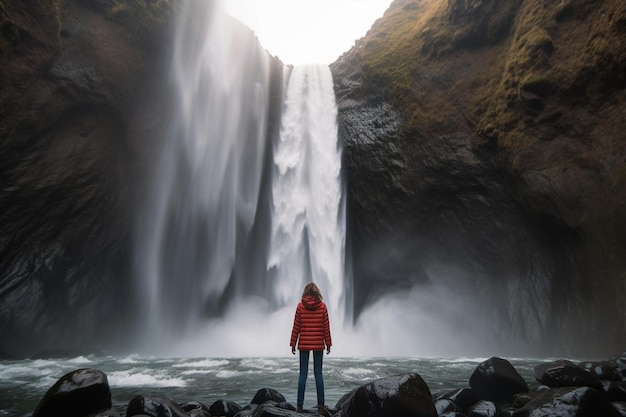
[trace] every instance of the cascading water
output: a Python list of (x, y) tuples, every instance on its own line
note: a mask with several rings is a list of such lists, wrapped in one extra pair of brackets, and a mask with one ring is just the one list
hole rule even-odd
[(344, 278), (345, 226), (345, 208), (342, 201), (341, 166), (341, 153), (337, 138), (337, 111), (330, 69), (326, 66), (309, 66), (295, 67), (290, 75), (286, 68), (287, 92), (279, 139), (275, 145), (274, 158), (272, 237), (268, 267), (276, 271), (275, 281), (279, 298), (282, 303), (292, 302), (306, 282), (314, 281), (326, 290), (326, 301), (336, 321), (343, 322), (341, 305), (346, 306)]
[(159, 353), (227, 355), (277, 354), (286, 344), (296, 305), (306, 282), (314, 279), (323, 290), (334, 323), (342, 322), (349, 297), (344, 280), (345, 214), (341, 180), (341, 152), (337, 142), (337, 113), (330, 70), (327, 66), (310, 66), (284, 71), (285, 100), (279, 135), (271, 135), (269, 116), (271, 104), (270, 58), (250, 31), (205, 2), (185, 2), (175, 37), (172, 74), (177, 111), (162, 147), (146, 209), (142, 214), (138, 236), (136, 271), (140, 278), (138, 292), (142, 318), (140, 336), (144, 348)]

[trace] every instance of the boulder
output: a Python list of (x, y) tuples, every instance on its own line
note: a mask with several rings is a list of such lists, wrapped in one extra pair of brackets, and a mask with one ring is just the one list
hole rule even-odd
[(470, 385), (478, 399), (499, 402), (512, 402), (513, 398), (515, 394), (528, 392), (528, 385), (509, 361), (497, 357), (493, 357), (478, 365), (478, 366), (471, 376), (469, 381)]
[(608, 396), (610, 401), (626, 402), (626, 382), (606, 381), (602, 383), (604, 391)]
[(409, 373), (384, 378), (371, 382), (356, 389), (350, 399), (341, 405), (342, 417), (393, 417), (397, 416), (410, 417), (436, 417), (437, 413), (431, 395), (430, 390), (422, 378), (417, 373)]
[(85, 416), (86, 417), (121, 417), (121, 415), (117, 412), (114, 410), (112, 410), (108, 409), (110, 410), (105, 410), (93, 413)]
[(270, 401), (260, 405), (253, 410), (252, 417), (298, 417), (302, 415), (294, 411), (278, 407), (275, 402)]
[[(180, 405), (181, 409), (190, 417), (212, 417), (208, 407), (204, 404), (200, 402), (196, 401), (190, 401)], [(214, 414), (217, 415), (222, 416), (225, 414)]]
[(615, 409), (617, 410), (618, 414), (622, 417), (626, 417), (626, 402), (613, 402), (612, 404)]
[(112, 408), (111, 393), (106, 374), (100, 370), (85, 368), (73, 371), (60, 378), (46, 393), (34, 412), (32, 417), (56, 417), (60, 416), (69, 417), (79, 417)]
[(268, 401), (274, 401), (278, 403), (285, 402), (286, 400), (282, 394), (276, 390), (271, 388), (263, 388), (258, 390), (250, 403), (255, 404), (262, 404)]
[(617, 370), (620, 375), (622, 378), (626, 378), (626, 352), (624, 352), (620, 357), (616, 359)]
[(535, 377), (539, 382), (552, 388), (559, 387), (590, 387), (602, 391), (602, 385), (599, 379), (584, 369), (567, 360), (561, 360), (542, 364), (535, 367)]
[(454, 390), (444, 394), (439, 398), (444, 398), (452, 400), (456, 404), (465, 412), (467, 412), (471, 406), (478, 402), (478, 398), (474, 392), (471, 388), (459, 388), (461, 389)]
[(492, 401), (487, 401), (481, 400), (471, 407), (468, 414), (468, 417), (501, 417), (502, 413), (498, 406)]
[(130, 400), (128, 404), (126, 416), (129, 417), (140, 415), (146, 415), (152, 417), (188, 417), (187, 413), (172, 399), (168, 395), (155, 394), (153, 395), (139, 395)]
[(608, 362), (601, 362), (588, 361), (584, 362), (580, 362), (578, 366), (586, 370), (601, 380), (614, 381), (620, 381), (621, 377), (619, 373), (616, 365)]
[(459, 412), (463, 411), (455, 402), (449, 399), (441, 398), (436, 400), (434, 404), (438, 415), (440, 416), (443, 414), (454, 412)]
[(587, 387), (567, 387), (563, 388), (558, 388), (540, 394), (523, 407), (513, 413), (512, 417), (552, 417), (556, 416), (571, 417), (593, 417), (597, 416), (608, 417), (619, 417), (619, 414), (608, 399), (607, 395), (600, 391)]
[(208, 410), (211, 416), (217, 416), (232, 417), (236, 414), (242, 410), (242, 407), (235, 403), (231, 401), (223, 400), (217, 400), (210, 406)]

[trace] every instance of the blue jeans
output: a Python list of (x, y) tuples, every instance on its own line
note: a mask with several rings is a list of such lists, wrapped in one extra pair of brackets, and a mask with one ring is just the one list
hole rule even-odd
[[(300, 369), (298, 387), (297, 406), (302, 407), (304, 402), (304, 398), (309, 361), (309, 353), (312, 351), (306, 350), (300, 350)], [(316, 386), (318, 405), (324, 405), (324, 385), (322, 371), (323, 351), (313, 351), (314, 371)]]

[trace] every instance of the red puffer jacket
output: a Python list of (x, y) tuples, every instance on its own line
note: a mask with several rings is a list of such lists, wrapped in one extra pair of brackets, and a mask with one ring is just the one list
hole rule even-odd
[(298, 305), (296, 310), (291, 337), (290, 346), (295, 347), (297, 343), (298, 350), (307, 350), (320, 351), (332, 345), (328, 313), (325, 303), (312, 296), (305, 296)]

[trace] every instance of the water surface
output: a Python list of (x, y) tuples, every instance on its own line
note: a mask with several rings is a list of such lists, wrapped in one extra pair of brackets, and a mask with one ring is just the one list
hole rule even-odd
[[(162, 358), (132, 355), (124, 357), (104, 356), (82, 356), (70, 359), (49, 359), (6, 361), (0, 362), (0, 416), (30, 416), (45, 393), (61, 376), (73, 370), (83, 368), (96, 368), (106, 373), (111, 387), (114, 409), (124, 416), (127, 403), (136, 395), (158, 393), (167, 394), (179, 403), (195, 400), (210, 405), (216, 400), (227, 399), (244, 406), (249, 403), (258, 389), (267, 387), (276, 389), (284, 395), (288, 402), (295, 403), (297, 390), (298, 363), (297, 356), (253, 358)], [(433, 393), (468, 386), (469, 379), (476, 366), (487, 358), (338, 358), (331, 355), (324, 357), (324, 369), (326, 404), (332, 407), (342, 396), (358, 386), (379, 378), (409, 372), (417, 372), (426, 382)], [(533, 367), (543, 360), (535, 359), (508, 359), (529, 383), (533, 381)], [(305, 408), (312, 407), (316, 404), (315, 389), (311, 363), (305, 399)]]

